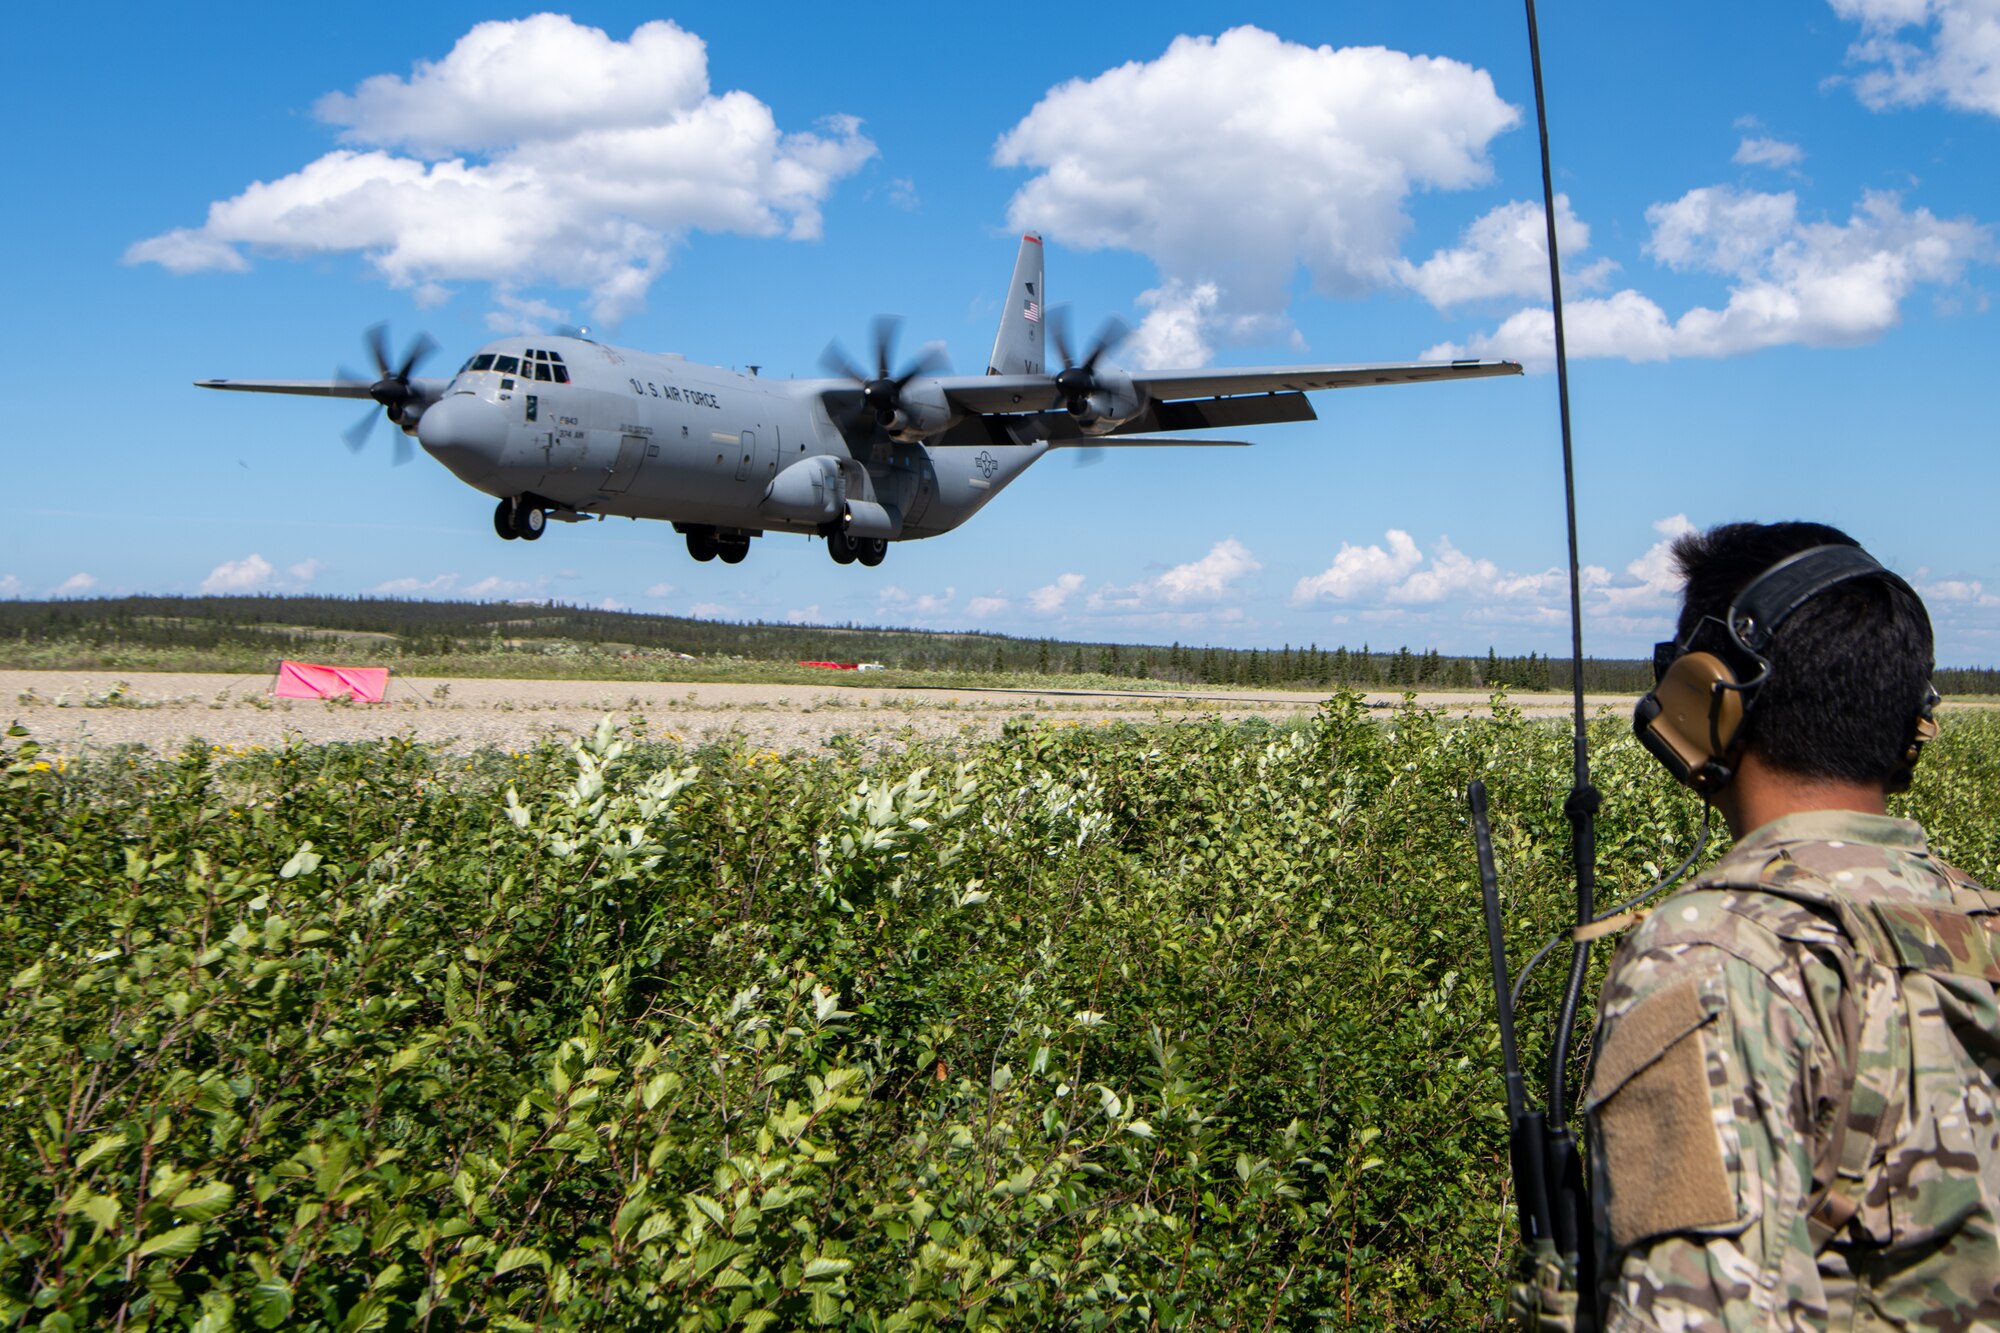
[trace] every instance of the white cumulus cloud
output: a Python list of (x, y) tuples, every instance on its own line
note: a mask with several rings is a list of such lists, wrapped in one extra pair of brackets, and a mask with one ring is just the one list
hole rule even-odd
[(1217, 602), (1235, 592), (1239, 581), (1264, 567), (1238, 539), (1227, 538), (1217, 543), (1202, 558), (1173, 567), (1156, 576), (1127, 585), (1108, 585), (1091, 594), (1086, 604), (1091, 611), (1110, 611), (1128, 614)]
[(1291, 599), (1294, 605), (1304, 605), (1323, 600), (1344, 600), (1380, 591), (1402, 580), (1422, 563), (1422, 553), (1408, 532), (1391, 528), (1386, 534), (1387, 547), (1376, 545), (1361, 546), (1342, 542), (1331, 565), (1319, 574), (1301, 578), (1295, 586)]
[(1685, 514), (1676, 514), (1656, 521), (1652, 526), (1661, 536), (1643, 554), (1626, 565), (1626, 573), (1635, 581), (1630, 584), (1604, 587), (1602, 594), (1607, 605), (1618, 611), (1654, 609), (1673, 606), (1677, 601), (1683, 582), (1670, 552), (1676, 538), (1695, 529)]
[(1649, 206), (1646, 217), (1652, 228), (1646, 251), (1673, 270), (1704, 269), (1740, 277), (1751, 277), (1797, 228), (1797, 202), (1795, 194), (1740, 191), (1724, 185), (1690, 190), (1679, 199)]
[[(1720, 309), (1698, 305), (1674, 319), (1656, 302), (1634, 289), (1564, 303), (1567, 344), (1571, 356), (1613, 356), (1635, 361), (1734, 355), (1780, 345), (1837, 346), (1871, 342), (1900, 322), (1902, 305), (1918, 286), (1955, 284), (1969, 265), (1994, 258), (1991, 229), (1966, 218), (1943, 219), (1922, 208), (1907, 211), (1894, 193), (1868, 192), (1845, 223), (1799, 221), (1794, 195), (1750, 193), (1716, 185), (1649, 208), (1648, 254), (1675, 270), (1713, 273), (1731, 279), (1727, 302)], [(1544, 368), (1553, 363), (1553, 326), (1547, 308), (1528, 308), (1510, 317), (1492, 332), (1431, 348), (1427, 357), (1508, 356)]]
[(663, 599), (671, 595), (675, 590), (675, 586), (664, 582), (650, 584), (645, 590), (645, 597), (656, 599)]
[(1010, 609), (1010, 602), (1007, 597), (994, 595), (972, 597), (967, 604), (968, 613), (976, 619), (984, 619), (1003, 614)]
[(315, 113), (338, 128), (344, 145), (291, 173), (211, 204), (206, 221), (139, 241), (126, 251), (127, 262), (156, 262), (175, 271), (245, 268), (246, 252), (284, 255), (359, 253), (394, 285), (437, 299), (449, 280), (485, 280), (507, 297), (534, 283), (584, 290), (598, 319), (610, 322), (636, 309), (678, 245), (693, 230), (812, 240), (820, 234), (822, 204), (836, 184), (876, 153), (853, 117), (831, 116), (814, 132), (782, 131), (768, 105), (746, 91), (711, 91), (704, 42), (666, 19), (647, 22), (622, 41), (558, 14), (476, 24), (442, 60), (419, 62), (408, 77), (384, 74), (321, 100)]
[(892, 613), (905, 616), (928, 617), (948, 610), (955, 598), (955, 588), (948, 587), (941, 593), (912, 594), (896, 585), (889, 585), (880, 590), (878, 614)]
[(1028, 602), (1035, 612), (1043, 614), (1053, 614), (1063, 610), (1071, 598), (1084, 586), (1086, 579), (1083, 574), (1071, 572), (1060, 575), (1051, 583), (1028, 593)]
[[(1209, 333), (1259, 336), (1282, 324), (1292, 278), (1302, 266), (1324, 293), (1354, 294), (1391, 283), (1413, 191), (1473, 187), (1491, 177), (1488, 144), (1519, 121), (1519, 111), (1498, 96), (1488, 73), (1461, 62), (1372, 47), (1308, 47), (1246, 25), (1215, 36), (1180, 36), (1155, 60), (1133, 62), (1052, 88), (995, 146), (995, 164), (1035, 171), (1009, 204), (1009, 222), (1079, 248), (1120, 248), (1146, 255), (1161, 269), (1163, 294), (1149, 320), (1194, 319), (1199, 337), (1178, 333), (1184, 347), (1200, 349)], [(1216, 296), (1204, 305), (1197, 296), (1210, 283)]]
[(70, 597), (87, 595), (97, 587), (98, 581), (92, 574), (80, 572), (69, 577), (53, 589), (51, 595), (55, 597)]
[(1419, 569), (1388, 590), (1389, 600), (1402, 603), (1423, 604), (1459, 599), (1544, 601), (1567, 592), (1567, 571), (1553, 568), (1539, 573), (1503, 572), (1493, 560), (1468, 556), (1445, 537), (1440, 537), (1427, 567)]
[(794, 608), (787, 611), (786, 616), (787, 622), (794, 625), (823, 623), (824, 617), (821, 608), (817, 603), (801, 608)]
[(445, 573), (428, 580), (423, 580), (410, 576), (387, 580), (375, 586), (372, 590), (375, 594), (395, 596), (413, 596), (436, 595), (451, 592), (457, 587), (459, 576), (455, 573)]
[[(1495, 208), (1474, 221), (1465, 232), (1458, 247), (1438, 251), (1420, 266), (1401, 259), (1394, 264), (1398, 278), (1440, 309), (1470, 301), (1500, 297), (1545, 296), (1550, 287), (1545, 212), (1541, 202), (1514, 201)], [(1606, 258), (1596, 261), (1579, 271), (1570, 267), (1590, 246), (1590, 229), (1573, 212), (1567, 194), (1556, 195), (1556, 211), (1559, 249), (1564, 259), (1564, 292), (1588, 290), (1603, 286), (1616, 265)]]
[(1986, 606), (2000, 605), (2000, 598), (1986, 592), (1982, 580), (1940, 580), (1918, 584), (1918, 590), (1926, 602), (1935, 603)]
[(200, 586), (200, 591), (207, 594), (225, 594), (250, 592), (267, 586), (272, 580), (275, 570), (273, 565), (259, 554), (253, 553), (239, 561), (226, 561), (216, 566)]
[(460, 590), (461, 595), (475, 599), (512, 599), (542, 590), (546, 586), (543, 580), (522, 581), (505, 579), (498, 576), (488, 576), (469, 585)]
[(9, 598), (19, 598), (25, 589), (21, 580), (15, 575), (0, 576), (0, 597)]
[[(1295, 605), (1328, 602), (1364, 621), (1402, 623), (1413, 615), (1421, 619), (1435, 609), (1455, 613), (1464, 624), (1554, 625), (1568, 620), (1568, 569), (1510, 570), (1491, 559), (1466, 553), (1448, 537), (1440, 536), (1427, 555), (1404, 530), (1390, 529), (1384, 545), (1343, 543), (1332, 568), (1299, 581), (1292, 598)], [(1620, 632), (1654, 631), (1671, 622), (1682, 584), (1669, 554), (1674, 538), (1694, 529), (1685, 514), (1674, 514), (1652, 524), (1658, 538), (1641, 554), (1624, 565), (1622, 577), (1599, 565), (1585, 564), (1578, 574), (1588, 624)], [(1348, 623), (1348, 614), (1332, 616), (1334, 623)]]
[(1798, 145), (1766, 136), (1744, 136), (1731, 160), (1737, 165), (1764, 166), (1782, 170), (1797, 166), (1806, 156)]
[[(1863, 68), (1850, 82), (1863, 103), (1873, 109), (1938, 102), (1960, 109), (2000, 116), (2000, 4), (1992, 0), (1830, 0), (1838, 16), (1861, 25), (1861, 37), (1849, 48), (1848, 61)], [(1906, 31), (1917, 28), (1914, 41)]]

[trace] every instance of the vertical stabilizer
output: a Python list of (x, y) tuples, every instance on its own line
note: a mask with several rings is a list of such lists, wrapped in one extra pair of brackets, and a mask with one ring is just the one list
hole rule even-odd
[(1002, 310), (997, 336), (989, 361), (987, 374), (1045, 374), (1044, 333), (1043, 246), (1039, 234), (1029, 233), (1023, 236), (1012, 278)]

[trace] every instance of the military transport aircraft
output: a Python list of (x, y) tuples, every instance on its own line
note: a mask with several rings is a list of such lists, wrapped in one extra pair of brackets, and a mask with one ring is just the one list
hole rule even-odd
[[(378, 378), (322, 381), (202, 380), (211, 389), (374, 399), (392, 423), (470, 486), (499, 498), (494, 527), (501, 538), (538, 540), (550, 519), (569, 522), (610, 515), (670, 520), (696, 560), (742, 561), (752, 538), (774, 531), (823, 536), (835, 562), (878, 565), (890, 542), (935, 536), (960, 526), (1051, 449), (1113, 445), (1238, 444), (1227, 439), (1153, 439), (1150, 433), (1227, 429), (1316, 418), (1304, 391), (1518, 374), (1518, 363), (1495, 361), (1124, 371), (1106, 359), (1126, 330), (1113, 320), (1079, 361), (1074, 360), (1059, 310), (1045, 313), (1041, 239), (1024, 236), (987, 371), (978, 376), (941, 374), (935, 349), (893, 374), (894, 320), (877, 320), (872, 375), (830, 347), (822, 363), (835, 379), (776, 380), (573, 336), (522, 335), (489, 342), (448, 378), (411, 377), (434, 344), (422, 337), (393, 368), (380, 325), (368, 335)], [(1044, 327), (1050, 325), (1063, 366), (1051, 374), (1044, 359)], [(357, 449), (374, 421), (372, 411), (348, 442)]]

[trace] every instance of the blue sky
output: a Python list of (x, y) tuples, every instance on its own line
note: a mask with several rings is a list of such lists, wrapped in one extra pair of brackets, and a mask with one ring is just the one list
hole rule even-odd
[[(426, 458), (392, 469), (385, 428), (358, 459), (340, 445), (353, 403), (205, 394), (202, 377), (317, 377), (364, 363), (361, 330), (386, 318), (398, 343), (422, 327), (444, 346), (426, 369), (445, 372), (495, 332), (566, 318), (622, 344), (809, 376), (830, 337), (858, 349), (878, 311), (904, 315), (906, 346), (940, 339), (961, 371), (981, 366), (1021, 227), (1047, 233), (1049, 293), (1086, 331), (1114, 312), (1140, 329), (1120, 359), (1157, 364), (1383, 360), (1469, 352), (1547, 363), (1539, 172), (1522, 17), (1513, 4), (1403, 3), (1093, 6), (1027, 14), (927, 7), (584, 6), (544, 15), (428, 4), (388, 17), (255, 6), (122, 10), (86, 25), (44, 6), (11, 20), (20, 63), (7, 85), (6, 359), (25, 375), (8, 452), (18, 497), (0, 556), (0, 596), (277, 590), (563, 600), (677, 614), (965, 628), (1110, 640), (1563, 651), (1567, 640), (1554, 376), (1318, 394), (1319, 422), (1256, 429), (1250, 451), (1112, 451), (1090, 466), (1052, 456), (958, 533), (894, 548), (882, 568), (837, 567), (803, 538), (765, 540), (742, 566), (696, 565), (664, 523), (558, 526), (539, 544), (497, 542), (488, 501)], [(1763, 5), (1606, 6), (1550, 1), (1541, 10), (1564, 243), (1590, 652), (1638, 656), (1667, 626), (1673, 594), (1660, 543), (1684, 525), (1801, 516), (1841, 524), (1928, 593), (1945, 663), (2000, 663), (2000, 557), (1993, 541), (1995, 285), (2000, 269), (2000, 11), (1991, 0), (1791, 0)], [(620, 134), (669, 146), (621, 168)], [(623, 203), (600, 186), (626, 168), (642, 179)]]

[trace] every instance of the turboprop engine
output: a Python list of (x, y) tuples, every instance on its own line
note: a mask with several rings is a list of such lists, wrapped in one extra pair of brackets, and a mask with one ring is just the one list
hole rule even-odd
[(958, 418), (935, 381), (927, 380), (904, 384), (887, 409), (877, 411), (876, 420), (886, 434), (900, 443), (916, 443), (949, 429)]
[(890, 438), (901, 443), (916, 443), (949, 429), (960, 417), (935, 382), (929, 379), (943, 364), (942, 353), (934, 346), (924, 348), (900, 375), (890, 370), (895, 333), (900, 321), (891, 316), (877, 317), (874, 327), (875, 374), (871, 377), (853, 364), (835, 343), (828, 346), (820, 361), (829, 372), (851, 380), (860, 391), (857, 409), (842, 427), (849, 432), (869, 418)]
[(1065, 366), (1054, 378), (1059, 401), (1086, 435), (1106, 435), (1140, 415), (1147, 405), (1147, 398), (1128, 374), (1106, 363), (1101, 369), (1099, 362), (1129, 335), (1129, 329), (1115, 317), (1108, 320), (1080, 363), (1072, 358), (1066, 309), (1058, 307), (1051, 311), (1050, 331)]
[(1107, 368), (1094, 372), (1092, 391), (1066, 402), (1066, 408), (1085, 434), (1092, 435), (1108, 434), (1141, 414), (1147, 404), (1147, 398), (1129, 376), (1120, 370)]

